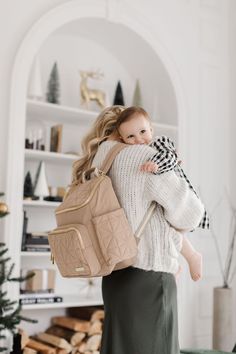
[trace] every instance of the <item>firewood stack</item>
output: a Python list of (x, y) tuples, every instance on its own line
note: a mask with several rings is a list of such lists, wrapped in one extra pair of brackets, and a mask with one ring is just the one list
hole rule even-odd
[[(70, 309), (69, 313), (74, 314), (74, 317), (67, 315), (69, 316), (52, 317), (52, 324), (45, 332), (37, 334), (26, 341), (25, 347), (23, 353), (28, 354), (42, 353), (43, 354), (65, 354), (69, 353), (74, 354), (99, 354), (100, 352), (102, 329), (104, 317), (104, 310), (102, 309), (93, 310), (89, 308), (78, 308), (78, 310), (74, 309)], [(88, 319), (88, 314), (91, 317)], [(82, 319), (77, 317), (76, 316), (82, 317)], [(82, 315), (79, 315), (81, 311)]]

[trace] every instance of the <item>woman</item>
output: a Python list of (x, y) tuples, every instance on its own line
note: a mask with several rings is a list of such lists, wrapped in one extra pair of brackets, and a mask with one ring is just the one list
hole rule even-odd
[[(130, 224), (134, 232), (135, 232), (148, 208), (153, 200), (158, 203), (157, 209), (146, 227), (138, 246), (138, 254), (136, 262), (132, 267), (116, 271), (102, 279), (102, 288), (105, 312), (105, 318), (102, 341), (101, 354), (179, 354), (176, 286), (174, 274), (178, 271), (178, 252), (181, 248), (182, 236), (176, 229), (188, 231), (197, 227), (203, 215), (204, 208), (200, 200), (190, 190), (184, 179), (179, 179), (173, 170), (161, 175), (155, 175), (141, 171), (139, 167), (153, 156), (153, 149), (146, 145), (132, 145), (121, 151), (116, 157), (109, 172), (118, 198), (125, 211)], [(83, 170), (95, 166), (100, 168), (107, 154), (116, 143), (116, 122), (124, 108), (120, 106), (114, 106), (106, 109), (100, 114), (90, 132), (83, 141), (83, 147), (84, 157), (75, 164), (73, 174), (73, 182), (80, 181)]]

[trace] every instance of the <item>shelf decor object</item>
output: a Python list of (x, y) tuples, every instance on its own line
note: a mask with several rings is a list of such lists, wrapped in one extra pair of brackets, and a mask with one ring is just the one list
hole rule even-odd
[(32, 99), (39, 100), (43, 100), (43, 91), (42, 87), (41, 74), (40, 65), (38, 57), (35, 57), (32, 68), (31, 73), (29, 84), (28, 93), (28, 97)]
[(106, 97), (105, 92), (99, 89), (93, 89), (88, 87), (87, 82), (88, 78), (96, 79), (100, 79), (105, 76), (104, 75), (104, 74), (98, 71), (94, 72), (90, 71), (80, 71), (81, 81), (80, 86), (81, 106), (85, 105), (88, 110), (90, 101), (94, 101), (98, 104), (101, 109), (104, 109), (106, 105)]
[(24, 198), (32, 198), (34, 194), (33, 189), (33, 187), (31, 175), (29, 171), (28, 171), (25, 178), (24, 183)]
[(134, 93), (132, 103), (133, 107), (134, 106), (142, 107), (142, 103), (141, 92), (140, 87), (139, 80), (136, 80), (136, 84)]
[(55, 62), (51, 71), (49, 81), (48, 80), (47, 92), (46, 96), (47, 102), (53, 103), (54, 104), (58, 104), (60, 103), (59, 99), (60, 95), (60, 90), (59, 75), (58, 71), (57, 62)]
[(125, 104), (123, 96), (123, 93), (120, 81), (119, 80), (116, 88), (113, 104), (114, 105), (120, 105), (124, 106)]
[(42, 160), (40, 163), (38, 178), (35, 188), (34, 193), (37, 197), (38, 196), (40, 201), (43, 201), (43, 197), (45, 197), (49, 195), (49, 191), (46, 176), (45, 168), (45, 164)]
[(6, 203), (2, 202), (0, 202), (0, 217), (2, 217), (8, 214), (9, 213), (8, 211), (8, 207)]
[(62, 143), (62, 132), (63, 126), (60, 124), (51, 127), (50, 144), (50, 151), (53, 152), (61, 153)]

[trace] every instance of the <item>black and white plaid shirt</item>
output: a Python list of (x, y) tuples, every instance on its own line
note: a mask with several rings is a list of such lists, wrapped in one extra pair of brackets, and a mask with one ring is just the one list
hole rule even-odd
[[(158, 165), (158, 171), (154, 174), (161, 174), (171, 170), (174, 170), (176, 174), (180, 177), (185, 179), (189, 186), (197, 196), (198, 196), (192, 185), (187, 177), (184, 172), (180, 165), (176, 151), (173, 141), (169, 138), (165, 136), (157, 136), (149, 145), (157, 151), (150, 160)], [(205, 209), (203, 217), (198, 227), (205, 229), (209, 229), (209, 218), (206, 211)]]

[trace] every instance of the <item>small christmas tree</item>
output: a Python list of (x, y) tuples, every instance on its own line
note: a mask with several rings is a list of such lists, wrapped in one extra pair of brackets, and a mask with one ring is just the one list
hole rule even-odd
[(116, 88), (113, 104), (114, 105), (120, 105), (124, 106), (125, 105), (123, 95), (122, 89), (120, 81), (119, 80)]
[[(7, 256), (8, 249), (4, 243), (0, 243), (0, 340), (2, 343), (6, 338), (7, 332), (13, 335), (17, 333), (17, 325), (23, 320), (33, 323), (35, 323), (38, 321), (26, 318), (20, 315), (21, 309), (21, 305), (16, 301), (12, 301), (8, 296), (7, 290), (5, 290), (8, 282), (23, 282), (28, 279), (34, 275), (34, 272), (25, 277), (11, 277), (14, 269), (14, 263), (9, 265), (11, 258)], [(8, 209), (6, 203), (0, 203), (6, 207), (0, 210), (0, 219), (8, 214)], [(0, 352), (5, 352), (9, 349), (4, 344), (0, 346)], [(0, 196), (3, 196), (3, 193), (0, 193)]]
[(48, 85), (48, 90), (46, 96), (48, 102), (56, 104), (59, 104), (59, 98), (60, 94), (59, 85), (59, 75), (57, 66), (57, 62), (55, 62), (51, 71), (49, 80)]
[(138, 81), (137, 79), (135, 89), (133, 97), (132, 105), (135, 106), (142, 107), (142, 103), (141, 92), (139, 83), (139, 79)]
[(33, 186), (30, 172), (27, 172), (24, 183), (24, 197), (27, 198), (32, 198), (34, 194), (33, 191)]

